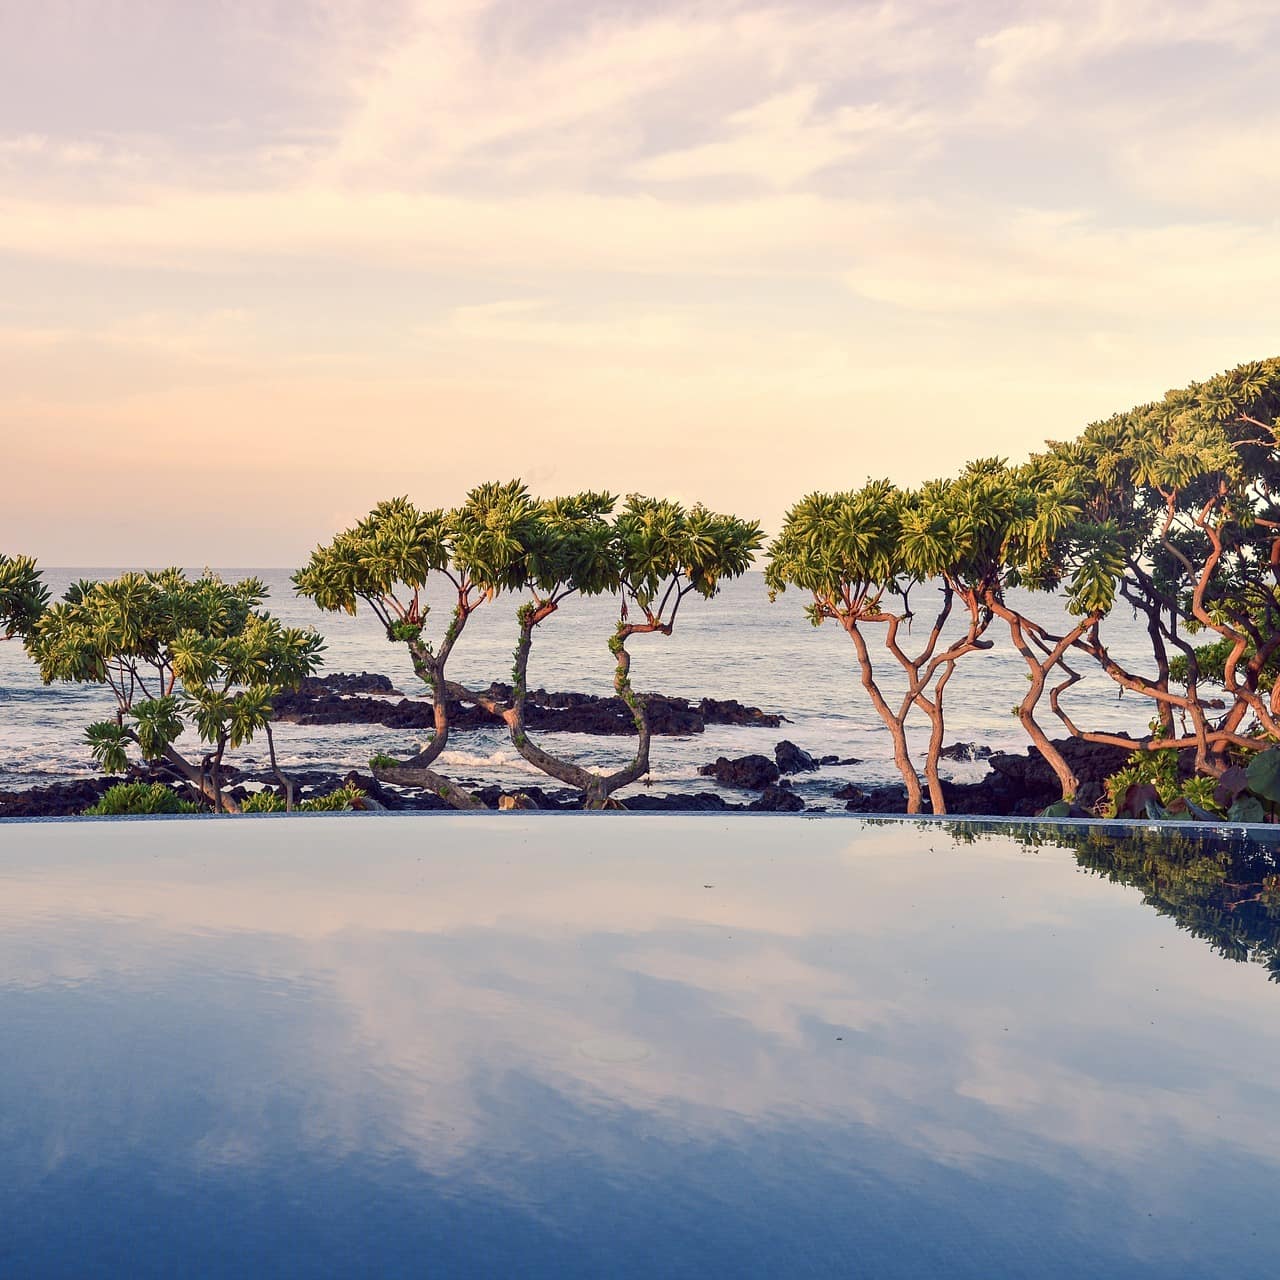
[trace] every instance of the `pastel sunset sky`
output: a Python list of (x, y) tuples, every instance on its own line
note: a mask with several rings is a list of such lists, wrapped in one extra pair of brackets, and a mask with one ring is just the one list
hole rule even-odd
[(855, 486), (874, 474), (912, 483), (990, 453), (1021, 457), (1044, 440), (1242, 360), (1280, 353), (1280, 9), (1275, 0), (859, 3), (843, 0), (48, 0), (0, 4), (0, 432), (4, 439), (0, 548), (57, 564), (291, 565), (381, 498), (406, 492), (425, 505), (451, 505), (475, 481), (520, 475), (544, 493), (587, 486), (695, 497), (775, 525), (806, 490)]

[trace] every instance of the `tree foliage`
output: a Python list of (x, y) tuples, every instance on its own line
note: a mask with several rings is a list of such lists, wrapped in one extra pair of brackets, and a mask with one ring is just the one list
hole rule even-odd
[[(502, 592), (520, 589), (529, 575), (528, 558), (537, 505), (521, 481), (479, 484), (455, 510), (420, 510), (406, 496), (379, 503), (364, 520), (314, 550), (309, 562), (292, 577), (297, 591), (325, 610), (355, 614), (361, 602), (377, 617), (390, 641), (405, 646), (415, 673), (433, 694), (434, 733), (426, 748), (408, 759), (380, 767), (376, 774), (386, 780), (425, 784), (461, 809), (479, 804), (466, 791), (431, 767), (448, 745), (451, 729), (448, 663), (473, 612)], [(447, 622), (431, 631), (429, 594), (446, 594), (453, 604)]]
[[(1280, 738), (1280, 512), (1275, 497), (1280, 476), (1275, 430), (1280, 406), (1280, 359), (1250, 363), (1089, 426), (1074, 441), (1052, 441), (1020, 466), (989, 458), (972, 463), (957, 476), (906, 490), (875, 480), (858, 490), (811, 494), (791, 509), (771, 551), (766, 575), (773, 594), (793, 585), (810, 593), (812, 621), (837, 620), (853, 638), (865, 688), (892, 734), (912, 809), (919, 805), (919, 782), (906, 750), (905, 723), (913, 708), (929, 717), (933, 734), (926, 764), (935, 811), (943, 802), (933, 765), (942, 725), (941, 694), (956, 659), (937, 638), (957, 601), (969, 618), (964, 652), (980, 648), (991, 619), (1000, 618), (1027, 668), (1028, 685), (1014, 711), (1072, 798), (1078, 782), (1038, 718), (1044, 696), (1061, 725), (1074, 736), (1147, 750), (1194, 748), (1200, 772), (1221, 775), (1236, 755)], [(1144, 741), (1078, 726), (1065, 697), (1089, 668), (1099, 669), (1123, 689), (1152, 699), (1161, 733)], [(1151, 644), (1151, 668), (1133, 670), (1112, 655), (1107, 621), (1122, 602), (1144, 619)], [(907, 655), (899, 645), (900, 628), (912, 618), (911, 592), (926, 583), (938, 585), (944, 597), (938, 623), (922, 651)], [(908, 698), (892, 708), (880, 691), (862, 632), (882, 625), (886, 648), (908, 676)], [(1065, 628), (1044, 623), (1014, 590), (1061, 595), (1071, 621)]]
[[(267, 588), (256, 578), (229, 584), (210, 572), (191, 580), (181, 569), (127, 573), (108, 581), (74, 583), (60, 601), (47, 608), (29, 629), (25, 643), (46, 684), (57, 681), (105, 684), (115, 699), (115, 717), (90, 725), (85, 733), (94, 757), (107, 772), (124, 772), (135, 749), (144, 761), (166, 763), (220, 808), (236, 809), (221, 789), (221, 769), (226, 752), (250, 742), (260, 730), (269, 733), (273, 699), (282, 689), (293, 687), (317, 668), (323, 644), (316, 632), (286, 627), (261, 608)], [(203, 745), (199, 764), (180, 753), (174, 744), (190, 727)]]
[[(692, 595), (713, 599), (723, 581), (741, 576), (749, 568), (763, 535), (757, 523), (668, 499), (631, 494), (615, 514), (616, 498), (606, 493), (585, 492), (538, 503), (528, 532), (525, 586), (531, 598), (518, 609), (511, 706), (501, 709), (518, 752), (549, 776), (580, 790), (587, 808), (604, 807), (613, 793), (649, 772), (651, 733), (647, 699), (632, 686), (630, 641), (637, 635), (672, 635), (683, 600)], [(614, 663), (614, 690), (631, 712), (638, 740), (631, 760), (608, 775), (597, 774), (547, 752), (531, 740), (525, 722), (528, 664), (536, 629), (554, 615), (570, 595), (617, 594), (620, 614), (611, 634), (603, 638)]]
[(10, 556), (0, 552), (0, 640), (27, 635), (47, 606), (50, 594), (34, 559), (24, 556)]

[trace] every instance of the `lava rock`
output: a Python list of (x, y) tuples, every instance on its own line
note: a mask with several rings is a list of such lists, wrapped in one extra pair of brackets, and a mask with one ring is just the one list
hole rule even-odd
[(634, 811), (654, 811), (699, 812), (737, 810), (744, 807), (730, 804), (721, 796), (708, 791), (692, 794), (670, 794), (629, 796), (625, 800), (626, 809)]
[(747, 807), (752, 811), (761, 812), (799, 812), (805, 809), (804, 801), (793, 791), (780, 786), (770, 786), (765, 788), (759, 797)]
[(96, 804), (109, 788), (124, 781), (119, 776), (71, 780), (15, 792), (9, 791), (0, 792), (0, 818), (28, 818), (73, 816)]
[(298, 687), (298, 692), (313, 696), (328, 693), (342, 695), (375, 694), (394, 695), (398, 692), (388, 677), (377, 673), (362, 672), (358, 674), (335, 672), (305, 678)]
[[(581, 808), (581, 796), (576, 792), (549, 793), (535, 785), (528, 786), (513, 790), (505, 790), (495, 784), (472, 791), (473, 796), (487, 807), (493, 809), (521, 808), (526, 809), (566, 811)], [(503, 803), (504, 801), (518, 800), (517, 804)]]
[(764, 712), (758, 708), (747, 706), (734, 699), (720, 700), (703, 698), (698, 705), (698, 711), (703, 718), (706, 724), (721, 725), (747, 725), (765, 727), (778, 727), (784, 723), (790, 723), (785, 716)]
[[(306, 725), (376, 724), (395, 729), (433, 729), (435, 708), (427, 698), (398, 700), (366, 695), (395, 693), (388, 679), (367, 674), (360, 676), (334, 676), (304, 681), (298, 690), (284, 692), (273, 700), (276, 721)], [(527, 696), (525, 720), (529, 730), (611, 736), (636, 735), (632, 713), (621, 698), (536, 689)], [(695, 706), (684, 699), (651, 693), (646, 698), (651, 730), (655, 736), (686, 736), (703, 732), (708, 724), (778, 726), (784, 719), (732, 701), (718, 702), (707, 698)], [(450, 701), (449, 710), (451, 729), (461, 731), (502, 725), (502, 718), (478, 703)], [(486, 700), (504, 706), (511, 704), (512, 687), (496, 681), (481, 693)]]
[(732, 760), (722, 756), (713, 763), (700, 767), (700, 775), (713, 777), (720, 785), (753, 790), (762, 790), (778, 782), (780, 774), (775, 762), (760, 754), (751, 754)]
[(394, 810), (404, 808), (401, 798), (386, 789), (370, 774), (363, 774), (351, 769), (342, 780), (342, 787), (353, 787), (359, 789), (375, 804), (385, 809)]
[(774, 751), (774, 758), (780, 774), (793, 774), (816, 770), (819, 766), (813, 756), (802, 750), (789, 740), (784, 740), (776, 744)]
[(940, 758), (958, 762), (968, 762), (989, 760), (994, 753), (990, 747), (970, 742), (958, 742), (944, 747), (939, 752)]
[(857, 797), (850, 798), (845, 805), (846, 811), (870, 814), (898, 814), (906, 812), (906, 788), (897, 784), (887, 784), (873, 787), (861, 792)]

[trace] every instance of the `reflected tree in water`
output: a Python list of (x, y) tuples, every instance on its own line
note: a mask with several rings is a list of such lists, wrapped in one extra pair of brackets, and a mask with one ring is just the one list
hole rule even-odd
[(1201, 835), (1155, 826), (1121, 828), (1098, 825), (1065, 827), (1054, 824), (1005, 824), (947, 823), (947, 830), (957, 842), (972, 843), (982, 839), (1012, 839), (1029, 848), (1061, 848), (1069, 850), (1083, 870), (1142, 891), (1144, 903), (1175, 922), (1177, 926), (1209, 944), (1219, 955), (1238, 962), (1256, 962), (1266, 967), (1271, 981), (1280, 983), (1280, 865), (1276, 847), (1236, 835)]

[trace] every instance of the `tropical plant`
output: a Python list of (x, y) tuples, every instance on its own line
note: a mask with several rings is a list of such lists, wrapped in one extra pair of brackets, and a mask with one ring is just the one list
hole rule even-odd
[[(920, 812), (923, 792), (906, 734), (910, 711), (920, 709), (931, 725), (924, 766), (932, 812), (947, 811), (938, 765), (945, 736), (944, 694), (961, 658), (991, 648), (985, 634), (1003, 598), (1001, 587), (1011, 519), (1009, 471), (996, 459), (973, 464), (957, 479), (931, 481), (917, 490), (900, 490), (886, 480), (872, 482), (855, 492), (810, 494), (788, 512), (782, 531), (770, 546), (766, 580), (774, 599), (791, 584), (811, 593), (807, 613), (815, 627), (830, 619), (838, 622), (853, 642), (863, 687), (891, 736), (896, 764), (906, 787), (908, 813)], [(870, 627), (882, 628), (883, 645), (905, 680), (905, 690), (893, 703), (883, 691), (866, 634)], [(935, 586), (940, 598), (921, 647), (910, 651), (902, 636), (914, 619), (912, 593)], [(958, 620), (961, 632), (945, 640), (948, 625)]]
[[(416, 675), (425, 683), (433, 698), (434, 733), (426, 747), (407, 760), (386, 757), (376, 774), (382, 780), (428, 786), (458, 808), (478, 807), (474, 797), (432, 767), (446, 747), (450, 736), (450, 698), (447, 665), (471, 615), (500, 592), (522, 586), (524, 545), (521, 536), (531, 518), (534, 504), (522, 482), (486, 483), (471, 490), (460, 508), (422, 511), (405, 497), (380, 502), (366, 518), (314, 551), (308, 564), (293, 575), (296, 590), (325, 610), (355, 614), (361, 602), (374, 613), (392, 643), (404, 644)], [(434, 585), (452, 596), (450, 618), (434, 639), (427, 633), (431, 608), (427, 596)]]
[[(510, 703), (507, 707), (484, 695), (465, 693), (506, 720), (514, 745), (524, 758), (551, 777), (580, 791), (586, 808), (605, 808), (616, 791), (642, 778), (650, 769), (651, 730), (647, 698), (632, 687), (630, 642), (636, 635), (672, 635), (683, 601), (692, 594), (711, 600), (723, 581), (745, 574), (763, 538), (758, 524), (734, 516), (714, 513), (700, 504), (688, 508), (673, 500), (631, 495), (614, 516), (615, 498), (610, 494), (590, 492), (539, 502), (524, 533), (523, 584), (531, 597), (518, 608)], [(571, 595), (618, 594), (620, 615), (605, 643), (614, 663), (613, 688), (630, 711), (637, 733), (636, 747), (629, 762), (608, 774), (597, 774), (545, 750), (531, 739), (525, 720), (528, 691), (528, 665), (535, 634)]]
[[(354, 786), (343, 786), (323, 795), (301, 800), (292, 807), (295, 812), (324, 812), (347, 811), (365, 808), (366, 795), (362, 789)], [(286, 800), (277, 793), (264, 790), (250, 794), (243, 802), (241, 808), (242, 813), (278, 813), (286, 811)]]
[(34, 559), (24, 556), (13, 557), (0, 553), (0, 639), (26, 636), (47, 607), (50, 594)]
[[(222, 789), (225, 753), (251, 741), (258, 730), (266, 733), (273, 768), (283, 784), (287, 781), (278, 768), (270, 722), (274, 695), (296, 685), (318, 667), (322, 641), (315, 632), (285, 627), (261, 608), (267, 588), (256, 578), (230, 584), (208, 572), (193, 581), (177, 568), (158, 571), (126, 574), (109, 581), (73, 583), (61, 601), (43, 611), (24, 641), (46, 684), (55, 680), (106, 685), (115, 700), (115, 716), (90, 725), (85, 733), (95, 760), (108, 772), (121, 773), (129, 767), (129, 751), (136, 750), (146, 762), (160, 762), (196, 789), (217, 809), (235, 813), (239, 806)], [(181, 753), (174, 743), (191, 726), (204, 747), (198, 762)]]
[(173, 788), (162, 783), (122, 783), (109, 788), (95, 804), (82, 811), (85, 816), (110, 816), (176, 814), (195, 814), (201, 811), (199, 805), (181, 798)]
[[(1280, 644), (1280, 510), (1273, 496), (1280, 474), (1274, 427), (1280, 408), (1280, 359), (1248, 363), (1087, 428), (1078, 441), (1050, 446), (1050, 458), (1073, 470), (1084, 494), (1087, 518), (1116, 528), (1123, 562), (1119, 593), (1146, 622), (1155, 670), (1148, 674), (1128, 668), (1110, 653), (1098, 618), (1075, 648), (1095, 660), (1120, 687), (1153, 699), (1163, 735), (1135, 743), (1126, 737), (1083, 730), (1063, 715), (1068, 730), (1086, 740), (1136, 746), (1137, 750), (1194, 749), (1196, 768), (1214, 776), (1227, 770), (1232, 752), (1254, 750), (1280, 735), (1280, 696), (1273, 677)], [(1195, 643), (1197, 633), (1211, 635), (1208, 643)]]

